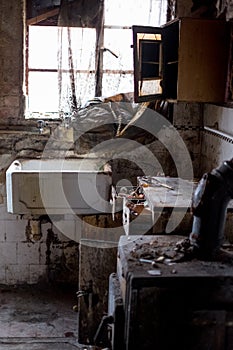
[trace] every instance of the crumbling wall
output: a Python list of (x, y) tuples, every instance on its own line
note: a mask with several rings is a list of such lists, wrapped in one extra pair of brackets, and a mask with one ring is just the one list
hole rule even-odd
[[(44, 135), (39, 135), (38, 132), (31, 133), (27, 132), (0, 130), (0, 254), (0, 283), (6, 284), (27, 283), (50, 282), (54, 281), (59, 282), (78, 283), (79, 256), (78, 243), (67, 237), (75, 237), (76, 234), (80, 236), (80, 225), (76, 225), (75, 217), (60, 218), (59, 225), (48, 223), (42, 223), (41, 228), (41, 236), (36, 239), (32, 239), (28, 233), (28, 217), (7, 213), (7, 204), (5, 180), (5, 176), (6, 170), (13, 160), (19, 158), (23, 158), (40, 157), (48, 140), (48, 136)], [(51, 149), (50, 156), (53, 157), (53, 151), (62, 154), (57, 149), (62, 147), (62, 143), (55, 140), (53, 149)]]
[[(29, 239), (27, 235), (27, 229), (28, 222), (27, 218), (7, 213), (6, 202), (5, 173), (7, 168), (14, 159), (21, 157), (40, 157), (48, 140), (48, 136), (40, 135), (35, 127), (36, 123), (25, 121), (24, 116), (23, 77), (24, 33), (23, 19), (25, 14), (24, 9), (24, 1), (0, 0), (0, 45), (1, 49), (0, 64), (0, 254), (0, 283), (6, 284), (27, 283), (36, 283), (40, 281), (55, 281), (78, 283), (78, 244), (68, 238), (55, 227), (46, 227), (42, 224), (42, 235), (40, 239), (35, 241)], [(67, 229), (75, 231), (76, 229), (74, 220), (65, 220)], [(64, 146), (61, 142), (54, 142), (54, 150), (59, 150)]]
[(0, 59), (0, 124), (7, 124), (19, 122), (22, 120), (23, 113), (22, 112), (24, 103), (23, 94), (23, 37), (24, 27), (23, 29), (24, 2), (21, 0), (16, 2), (12, 0), (8, 1), (0, 0), (0, 6), (1, 10), (0, 23), (1, 32), (0, 39), (1, 54)]
[[(0, 63), (0, 254), (0, 283), (8, 284), (23, 283), (35, 283), (41, 280), (77, 281), (78, 267), (78, 244), (68, 237), (81, 237), (81, 227), (75, 216), (63, 217), (59, 226), (64, 228), (62, 233), (55, 225), (42, 224), (42, 237), (36, 241), (30, 241), (26, 233), (26, 229), (29, 219), (7, 213), (6, 204), (5, 171), (14, 159), (21, 157), (41, 157), (50, 135), (39, 135), (35, 122), (24, 119), (23, 73), (24, 45), (24, 34), (23, 19), (25, 15), (24, 8), (24, 1), (7, 0), (9, 1), (0, 0), (0, 26), (1, 30), (0, 41), (1, 52)], [(199, 170), (199, 121), (200, 111), (197, 106), (192, 106), (176, 104), (174, 114), (174, 123), (188, 148), (192, 158), (195, 172)], [(115, 167), (116, 183), (124, 177), (133, 183), (142, 170), (138, 168), (137, 163), (141, 153), (135, 153), (135, 163), (124, 160), (125, 150), (122, 150), (121, 159), (115, 159)], [(148, 147), (156, 156), (166, 175), (176, 175), (175, 168), (168, 151), (155, 139)], [(53, 145), (50, 150), (50, 157), (55, 156), (72, 149), (72, 144), (66, 143), (59, 138), (53, 141)], [(144, 168), (153, 174), (157, 172), (157, 168), (147, 161)], [(88, 218), (93, 221), (93, 232), (98, 224), (96, 218)], [(114, 225), (111, 221), (110, 215), (106, 220), (105, 225)], [(145, 138), (143, 142), (148, 144), (149, 140)], [(69, 235), (64, 235), (64, 231)]]

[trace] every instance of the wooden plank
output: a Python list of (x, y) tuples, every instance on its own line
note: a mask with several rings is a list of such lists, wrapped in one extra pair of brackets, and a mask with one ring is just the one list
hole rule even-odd
[(59, 14), (60, 8), (56, 8), (56, 9), (51, 10), (44, 13), (38, 16), (31, 18), (27, 20), (27, 25), (32, 25), (37, 24), (41, 22)]
[(228, 49), (228, 35), (226, 22), (221, 20), (207, 20), (192, 18), (181, 19), (180, 34), (179, 56), (178, 79), (178, 100), (183, 101), (216, 102), (222, 102), (225, 100), (227, 67)]

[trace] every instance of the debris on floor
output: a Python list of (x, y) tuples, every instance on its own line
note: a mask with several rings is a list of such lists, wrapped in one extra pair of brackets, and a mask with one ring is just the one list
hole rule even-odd
[(73, 306), (76, 302), (75, 287), (43, 285), (22, 285), (10, 286), (0, 285), (0, 349), (3, 350), (67, 350), (84, 349), (84, 347), (78, 344), (77, 324), (78, 314), (73, 310)]

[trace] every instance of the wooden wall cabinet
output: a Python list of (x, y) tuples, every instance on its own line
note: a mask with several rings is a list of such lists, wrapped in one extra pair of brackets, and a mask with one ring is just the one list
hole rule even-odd
[(141, 102), (159, 99), (164, 99), (191, 102), (205, 102), (220, 103), (226, 101), (227, 79), (230, 41), (228, 24), (225, 20), (190, 18), (179, 18), (160, 27), (133, 26), (134, 70), (134, 96), (135, 102)]

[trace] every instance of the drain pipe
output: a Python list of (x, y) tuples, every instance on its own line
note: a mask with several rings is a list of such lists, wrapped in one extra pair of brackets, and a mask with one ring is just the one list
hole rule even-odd
[(194, 193), (192, 206), (194, 218), (193, 219), (192, 231), (189, 238), (191, 243), (195, 248), (199, 257), (206, 259), (214, 259), (219, 251), (224, 238), (224, 232), (227, 209), (228, 204), (231, 199), (233, 199), (233, 158), (229, 161), (225, 161), (218, 167), (214, 169), (209, 173), (204, 174), (197, 187)]

